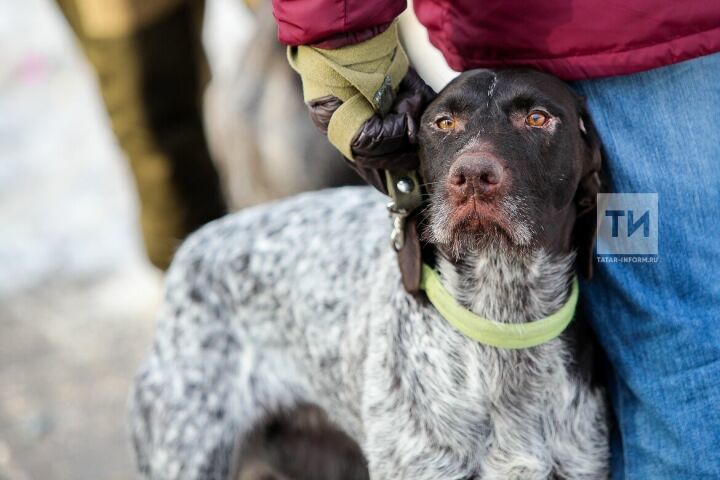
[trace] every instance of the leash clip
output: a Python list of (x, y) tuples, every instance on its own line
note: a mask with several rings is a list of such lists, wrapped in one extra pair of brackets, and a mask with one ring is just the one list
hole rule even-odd
[(406, 219), (409, 214), (409, 210), (398, 208), (395, 202), (389, 202), (386, 206), (393, 225), (390, 237), (391, 244), (395, 251), (398, 252), (403, 248), (405, 240), (405, 225)]

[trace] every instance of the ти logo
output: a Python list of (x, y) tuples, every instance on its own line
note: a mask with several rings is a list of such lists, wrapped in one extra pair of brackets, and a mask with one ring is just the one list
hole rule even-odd
[[(620, 193), (618, 194), (598, 194), (597, 200), (597, 249), (598, 261), (604, 262), (613, 261), (635, 262), (640, 261), (656, 261), (658, 253), (658, 193)], [(620, 260), (610, 260), (606, 257), (630, 257)]]
[[(634, 221), (634, 210), (627, 210), (627, 236), (631, 237), (640, 226), (643, 226), (643, 235), (645, 238), (649, 238), (650, 224), (650, 218), (649, 220), (650, 211), (646, 210), (637, 222)], [(618, 218), (625, 216), (625, 211), (621, 210), (606, 210), (605, 213), (606, 216), (612, 217), (612, 222), (611, 235), (616, 238), (619, 237), (619, 231)]]

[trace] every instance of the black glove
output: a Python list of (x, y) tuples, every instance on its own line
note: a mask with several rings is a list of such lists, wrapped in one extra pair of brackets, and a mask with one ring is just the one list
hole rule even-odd
[[(387, 194), (382, 170), (414, 170), (420, 165), (417, 153), (417, 135), (420, 118), (427, 104), (433, 100), (436, 94), (419, 76), (411, 67), (401, 83), (390, 111), (384, 117), (376, 114), (364, 123), (353, 139), (351, 147), (355, 162), (349, 162), (367, 182)], [(326, 134), (330, 119), (335, 111), (342, 103), (339, 99), (333, 96), (324, 96), (308, 103), (311, 118), (319, 130)]]

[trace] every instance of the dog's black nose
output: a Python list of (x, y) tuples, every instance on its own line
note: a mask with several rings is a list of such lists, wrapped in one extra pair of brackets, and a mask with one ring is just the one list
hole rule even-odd
[(504, 169), (498, 160), (490, 155), (483, 155), (481, 156), (462, 156), (455, 161), (451, 167), (448, 179), (448, 183), (451, 194), (463, 197), (474, 195), (485, 197), (491, 196), (498, 192), (503, 183), (505, 176)]

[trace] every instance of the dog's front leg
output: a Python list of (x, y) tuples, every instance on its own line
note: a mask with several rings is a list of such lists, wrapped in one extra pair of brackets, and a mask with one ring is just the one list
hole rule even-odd
[[(371, 480), (453, 480), (470, 479), (476, 471), (473, 467), (468, 452), (446, 447), (437, 442), (437, 436), (427, 430), (427, 424), (414, 417), (417, 410), (407, 403), (407, 399), (397, 390), (384, 390), (371, 388), (364, 393), (364, 419), (365, 433), (364, 450), (368, 463)], [(389, 372), (380, 370), (376, 373), (380, 377)], [(381, 384), (385, 382), (380, 378), (376, 378)]]
[(421, 439), (402, 435), (394, 436), (386, 436), (381, 437), (369, 436), (365, 452), (368, 462), (370, 480), (470, 480), (476, 478), (468, 472), (468, 465), (457, 461), (457, 457), (448, 452), (444, 452), (427, 444)]

